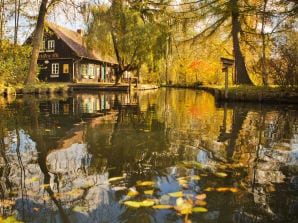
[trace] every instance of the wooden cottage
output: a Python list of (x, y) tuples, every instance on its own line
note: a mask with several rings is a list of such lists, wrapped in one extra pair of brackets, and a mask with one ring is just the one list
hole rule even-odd
[(42, 81), (51, 82), (85, 82), (89, 83), (96, 82), (114, 82), (114, 74), (117, 67), (116, 60), (104, 58), (100, 53), (93, 50), (89, 50), (84, 42), (82, 30), (77, 30), (77, 32), (67, 29), (52, 23), (47, 22), (45, 26), (44, 38), (42, 44), (39, 55), (38, 63), (41, 68), (37, 77)]

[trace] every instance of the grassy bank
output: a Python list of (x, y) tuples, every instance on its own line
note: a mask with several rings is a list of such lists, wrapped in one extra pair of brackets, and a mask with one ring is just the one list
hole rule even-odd
[(228, 96), (229, 97), (225, 98), (225, 91), (224, 86), (201, 86), (197, 89), (205, 90), (211, 93), (215, 96), (217, 100), (233, 101), (250, 102), (254, 102), (287, 103), (298, 103), (298, 88), (284, 88), (273, 86), (264, 87), (258, 86), (249, 86), (241, 85), (239, 86), (230, 86), (228, 89)]
[(7, 86), (0, 86), (0, 95), (5, 96), (9, 95), (26, 94), (44, 94), (61, 93), (65, 93), (70, 91), (69, 84), (67, 83), (37, 83), (39, 84), (31, 85), (25, 85)]

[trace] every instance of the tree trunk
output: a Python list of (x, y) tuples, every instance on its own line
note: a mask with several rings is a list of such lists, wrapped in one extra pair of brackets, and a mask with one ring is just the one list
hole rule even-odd
[(262, 15), (262, 25), (261, 29), (262, 45), (262, 49), (261, 66), (261, 70), (263, 85), (266, 86), (268, 85), (268, 75), (266, 69), (266, 39), (265, 30), (266, 14), (267, 0), (264, 0), (263, 10)]
[(48, 0), (42, 0), (39, 11), (38, 18), (35, 30), (33, 34), (32, 41), (33, 48), (31, 56), (29, 69), (27, 77), (25, 84), (34, 84), (36, 83), (36, 79), (37, 63), (39, 53), (40, 45), (42, 41), (44, 29), (45, 16), (47, 11), (47, 6)]
[(4, 39), (4, 33), (5, 17), (4, 12), (5, 10), (4, 5), (5, 7), (5, 2), (6, 1), (2, 0), (0, 2), (0, 53), (2, 50), (2, 42)]
[(248, 75), (247, 69), (246, 68), (245, 61), (240, 48), (239, 35), (241, 28), (239, 20), (239, 15), (238, 0), (231, 0), (232, 14), (232, 33), (233, 45), (233, 49), (235, 60), (235, 84), (253, 85), (253, 84)]

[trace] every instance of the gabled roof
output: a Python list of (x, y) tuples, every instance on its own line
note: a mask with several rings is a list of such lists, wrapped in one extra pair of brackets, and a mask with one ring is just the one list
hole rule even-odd
[(54, 32), (57, 36), (57, 37), (62, 39), (77, 55), (77, 56), (95, 60), (97, 60), (114, 64), (117, 64), (116, 60), (113, 58), (107, 56), (103, 56), (100, 52), (95, 52), (97, 51), (88, 49), (81, 34), (80, 33), (57, 25), (53, 23), (48, 22), (44, 25)]

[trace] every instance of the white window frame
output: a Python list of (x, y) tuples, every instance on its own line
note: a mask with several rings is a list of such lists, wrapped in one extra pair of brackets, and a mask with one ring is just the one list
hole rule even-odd
[(55, 40), (48, 40), (48, 47), (47, 51), (50, 52), (54, 52), (55, 48)]
[(51, 73), (50, 77), (55, 78), (55, 77), (59, 77), (59, 63), (52, 63), (51, 68)]

